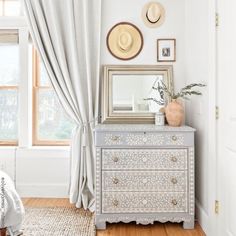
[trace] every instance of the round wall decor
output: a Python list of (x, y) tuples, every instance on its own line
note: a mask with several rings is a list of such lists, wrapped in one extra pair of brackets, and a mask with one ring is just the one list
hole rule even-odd
[(142, 17), (144, 22), (146, 26), (153, 28), (155, 28), (162, 25), (165, 19), (165, 12), (164, 8), (160, 3), (156, 2), (148, 2), (143, 8), (142, 13)]
[(143, 46), (143, 37), (141, 31), (134, 25), (128, 22), (120, 22), (112, 27), (108, 33), (107, 36), (107, 47), (111, 54), (115, 57), (122, 60), (128, 60), (132, 59), (138, 55), (141, 51)]

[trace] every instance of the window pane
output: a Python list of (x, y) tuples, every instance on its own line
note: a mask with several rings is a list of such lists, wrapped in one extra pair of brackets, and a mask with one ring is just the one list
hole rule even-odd
[(45, 68), (45, 67), (41, 61), (40, 66), (40, 76), (41, 74), (40, 79), (40, 86), (51, 86), (50, 80), (49, 80), (47, 72)]
[(70, 139), (71, 137), (71, 133), (73, 128), (73, 124), (66, 115), (61, 106), (56, 96), (54, 91), (50, 89), (42, 89), (38, 91), (38, 102), (39, 100), (38, 109), (38, 139), (41, 140), (63, 140)]
[(0, 140), (16, 140), (17, 138), (17, 128), (18, 124), (17, 119), (18, 101), (18, 97), (17, 90), (6, 90), (0, 89)]
[(18, 45), (10, 45), (0, 44), (0, 86), (16, 86), (18, 85), (19, 77), (19, 58)]
[(19, 16), (21, 12), (21, 5), (20, 0), (0, 0), (0, 15), (3, 16)]

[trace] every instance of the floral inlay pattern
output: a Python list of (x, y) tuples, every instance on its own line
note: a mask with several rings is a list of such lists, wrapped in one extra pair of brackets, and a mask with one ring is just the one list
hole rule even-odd
[(190, 215), (194, 215), (195, 209), (195, 203), (194, 186), (194, 148), (192, 147), (190, 148), (189, 149), (189, 211)]
[(156, 132), (192, 132), (196, 130), (192, 128), (187, 126), (175, 127), (167, 126), (157, 126), (153, 124), (130, 124), (111, 124), (113, 125), (107, 124), (103, 124), (101, 125), (97, 125), (95, 129), (97, 131), (113, 131), (128, 132), (132, 131), (139, 132), (149, 132), (147, 131)]
[(114, 214), (109, 217), (100, 216), (98, 216), (102, 218), (97, 219), (97, 222), (105, 222), (114, 223), (122, 221), (123, 222), (128, 223), (132, 221), (136, 221), (137, 224), (144, 224), (144, 225), (148, 224), (152, 224), (156, 221), (158, 221), (164, 223), (168, 221), (173, 222), (181, 222), (186, 221), (184, 222), (189, 222), (193, 220), (192, 217), (188, 216), (184, 215), (186, 216), (163, 216), (155, 214), (154, 216), (150, 216), (130, 215), (114, 215)]
[(162, 170), (166, 169), (170, 169), (174, 170), (179, 169), (187, 169), (187, 149), (102, 149), (102, 168), (105, 169), (112, 169), (110, 170), (117, 169), (158, 169)]
[(98, 148), (96, 148), (96, 181), (95, 185), (96, 199), (96, 212), (98, 215), (101, 211), (100, 200), (101, 188), (100, 190), (101, 174), (100, 170), (101, 168), (101, 150)]
[(170, 193), (142, 192), (138, 193), (136, 192), (120, 193), (114, 192), (103, 192), (102, 211), (104, 213), (114, 213), (118, 212), (123, 213), (151, 212), (187, 212), (187, 203), (186, 199), (187, 199), (186, 193)]
[(163, 144), (164, 142), (164, 136), (161, 134), (153, 134), (149, 133), (147, 134), (127, 134), (126, 139), (126, 143), (131, 146), (136, 145), (159, 145), (159, 146)]
[(187, 192), (187, 171), (128, 171), (103, 171), (102, 175), (103, 191), (156, 191), (161, 192), (159, 191), (172, 192)]

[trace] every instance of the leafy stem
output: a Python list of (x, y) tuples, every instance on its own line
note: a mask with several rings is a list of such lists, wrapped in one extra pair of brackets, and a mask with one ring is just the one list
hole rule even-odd
[(170, 90), (162, 80), (160, 83), (159, 82), (157, 87), (154, 87), (153, 85), (152, 89), (158, 91), (160, 95), (160, 100), (158, 100), (155, 98), (147, 98), (143, 100), (151, 100), (155, 102), (160, 105), (164, 105), (164, 93), (166, 93), (166, 95), (172, 99), (179, 99), (177, 98), (189, 99), (189, 96), (196, 95), (201, 95), (203, 94), (199, 91), (195, 90), (195, 88), (204, 87), (207, 85), (200, 83), (194, 83), (187, 85), (180, 90), (179, 92), (175, 93), (173, 92), (175, 91)]

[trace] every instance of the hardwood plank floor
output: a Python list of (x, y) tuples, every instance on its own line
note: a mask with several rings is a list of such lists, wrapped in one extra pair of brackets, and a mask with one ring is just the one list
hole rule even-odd
[[(205, 236), (205, 234), (197, 222), (194, 230), (185, 230), (182, 228), (182, 224), (176, 224), (170, 223), (162, 224), (157, 222), (152, 225), (136, 225), (135, 223), (123, 224), (125, 223), (111, 224), (107, 224), (107, 230), (97, 230), (97, 236)], [(24, 205), (30, 207), (64, 207), (62, 206), (70, 207), (75, 207), (70, 204), (68, 199), (50, 199), (30, 198), (26, 198), (22, 200)]]
[(123, 223), (119, 223), (117, 224), (108, 224), (106, 230), (98, 230), (97, 232), (97, 236), (167, 236), (164, 224), (158, 223), (153, 224), (155, 225), (137, 225), (134, 223), (125, 224)]
[(74, 207), (74, 205), (70, 204), (68, 199), (62, 199), (64, 198), (59, 199), (49, 198), (24, 198), (23, 200), (22, 198), (24, 206), (33, 207)]
[(105, 231), (101, 230), (97, 230), (97, 236), (205, 236), (205, 234), (202, 230), (198, 223), (196, 223), (195, 228), (196, 229), (190, 230), (185, 230), (182, 228), (182, 224), (170, 223), (161, 224), (161, 223), (156, 222), (152, 225), (146, 225), (148, 226), (139, 225), (134, 224), (136, 223), (126, 224), (122, 223), (116, 224), (109, 224), (107, 225), (107, 229)]

